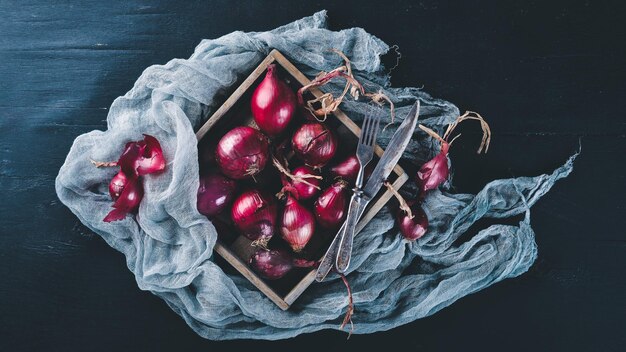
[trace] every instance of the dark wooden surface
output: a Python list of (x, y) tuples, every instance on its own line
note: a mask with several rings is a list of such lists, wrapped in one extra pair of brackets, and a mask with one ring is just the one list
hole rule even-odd
[[(623, 110), (626, 77), (624, 55), (626, 34), (620, 2), (523, 1), (495, 2), (477, 1), (449, 3), (403, 1), (365, 3), (361, 1), (286, 3), (203, 1), (141, 3), (134, 1), (5, 1), (0, 2), (0, 191), (4, 199), (0, 204), (0, 351), (50, 350), (59, 351), (86, 350), (207, 350), (260, 347), (284, 349), (323, 343), (340, 348), (365, 348), (373, 344), (404, 345), (410, 350), (568, 350), (593, 351), (625, 350), (626, 287), (625, 180), (626, 125)], [(361, 25), (387, 42), (401, 46), (402, 60), (393, 74), (394, 86), (422, 86), (432, 94), (455, 102), (462, 109), (478, 110), (491, 122), (494, 138), (490, 154), (477, 158), (470, 135), (452, 151), (458, 192), (475, 192), (493, 178), (540, 174), (559, 166), (582, 143), (582, 153), (571, 176), (560, 183), (533, 208), (532, 220), (539, 246), (539, 259), (528, 273), (465, 298), (433, 316), (387, 332), (345, 340), (344, 333), (326, 331), (280, 342), (209, 342), (199, 337), (157, 297), (139, 290), (122, 257), (82, 225), (56, 198), (53, 181), (74, 138), (83, 132), (106, 128), (107, 109), (114, 98), (127, 92), (145, 67), (188, 55), (202, 38), (214, 38), (235, 30), (266, 30), (312, 13), (326, 7), (333, 30)]]

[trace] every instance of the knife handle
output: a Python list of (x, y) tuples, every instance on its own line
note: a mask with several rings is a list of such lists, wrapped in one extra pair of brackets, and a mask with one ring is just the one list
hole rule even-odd
[(339, 245), (335, 265), (338, 272), (343, 274), (348, 269), (350, 262), (353, 243), (353, 239), (357, 223), (360, 216), (358, 211), (362, 206), (365, 201), (362, 196), (362, 192), (358, 189), (352, 197), (348, 210), (348, 214), (345, 223), (345, 229)]

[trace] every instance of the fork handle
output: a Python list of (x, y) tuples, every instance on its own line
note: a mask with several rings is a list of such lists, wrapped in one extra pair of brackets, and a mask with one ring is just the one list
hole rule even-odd
[[(335, 267), (336, 263), (336, 259), (340, 244), (344, 234), (345, 233), (346, 223), (344, 222), (325, 254), (321, 261), (316, 273), (316, 278), (315, 278), (317, 282), (322, 282), (330, 271)], [(365, 210), (363, 204), (356, 209), (357, 214), (359, 219)]]
[(357, 209), (360, 209), (362, 204), (365, 200), (362, 196), (361, 191), (357, 189), (351, 199), (345, 224), (344, 232), (339, 245), (339, 250), (337, 251), (336, 264), (335, 262), (336, 270), (340, 273), (345, 273), (349, 266), (350, 262), (354, 235), (359, 216)]

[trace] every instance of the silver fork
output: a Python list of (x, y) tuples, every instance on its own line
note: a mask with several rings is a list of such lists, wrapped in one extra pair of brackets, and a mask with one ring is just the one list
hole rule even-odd
[(346, 271), (349, 265), (352, 251), (354, 233), (358, 220), (358, 213), (354, 210), (359, 208), (358, 204), (366, 200), (362, 190), (365, 166), (372, 160), (381, 118), (383, 114), (381, 109), (370, 105), (366, 113), (357, 147), (356, 155), (360, 165), (360, 167), (355, 184), (354, 194), (351, 199), (347, 214), (345, 229), (341, 234), (341, 239), (335, 265), (338, 272), (343, 273)]

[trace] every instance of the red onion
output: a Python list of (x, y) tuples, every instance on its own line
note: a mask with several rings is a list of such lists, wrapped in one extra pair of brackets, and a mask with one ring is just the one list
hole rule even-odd
[(293, 116), (296, 108), (296, 98), (294, 93), (288, 85), (277, 76), (276, 65), (272, 64), (268, 66), (266, 76), (254, 91), (251, 101), (251, 108), (254, 119), (260, 130), (271, 136), (275, 136), (281, 133), (287, 127)]
[(131, 142), (127, 143), (124, 150), (117, 163), (127, 175), (133, 174), (141, 176), (162, 171), (165, 167), (165, 161), (160, 144), (156, 138), (150, 135), (144, 134), (144, 140), (142, 141)]
[(396, 218), (402, 235), (409, 241), (414, 241), (422, 237), (426, 233), (428, 226), (428, 219), (422, 208), (417, 203), (410, 206), (413, 218), (403, 210), (399, 208)]
[(236, 187), (236, 182), (217, 173), (210, 173), (201, 177), (197, 195), (197, 208), (200, 213), (208, 217), (212, 217), (218, 214), (232, 201)]
[(249, 259), (249, 263), (253, 270), (258, 273), (261, 277), (272, 280), (278, 279), (282, 277), (295, 267), (312, 267), (317, 264), (313, 261), (309, 261), (302, 259), (293, 258), (290, 253), (285, 250), (280, 249), (268, 250), (259, 247)]
[(283, 187), (281, 191), (277, 195), (278, 198), (283, 198), (286, 193), (289, 193), (297, 199), (308, 199), (313, 197), (320, 189), (320, 183), (323, 178), (319, 173), (310, 167), (304, 166), (296, 168), (292, 174), (283, 163), (282, 163), (274, 156), (272, 159), (274, 167), (280, 172), (280, 176)]
[(118, 199), (128, 181), (126, 174), (120, 170), (112, 179), (109, 184), (109, 193), (111, 197), (114, 201)]
[[(299, 200), (305, 200), (309, 199), (313, 197), (319, 192), (320, 188), (321, 180), (317, 178), (309, 177), (305, 177), (308, 175), (319, 176), (319, 173), (307, 166), (303, 166), (296, 168), (293, 172), (293, 176), (297, 178), (291, 182), (291, 186), (294, 188), (296, 193)], [(299, 178), (307, 182), (298, 181)]]
[(233, 129), (224, 135), (218, 143), (216, 150), (216, 160), (223, 174), (234, 179), (241, 179), (258, 174), (265, 166), (269, 157), (269, 141), (262, 133), (250, 127), (245, 126), (241, 126)]
[(337, 140), (333, 132), (324, 125), (319, 123), (306, 123), (301, 126), (294, 134), (292, 138), (292, 148), (296, 155), (302, 159), (309, 166), (317, 168), (324, 166), (335, 154), (337, 147)]
[(450, 124), (442, 137), (429, 128), (419, 124), (419, 128), (441, 143), (440, 151), (433, 159), (422, 165), (417, 174), (417, 181), (420, 191), (420, 197), (424, 197), (425, 192), (436, 188), (448, 179), (449, 173), (448, 160), (447, 158), (450, 146), (460, 134), (449, 141), (451, 134), (460, 123), (466, 120), (474, 120), (479, 121), (483, 132), (482, 140), (477, 152), (479, 154), (483, 151), (486, 153), (489, 147), (491, 136), (490, 127), (480, 114), (473, 112), (467, 111)]
[(348, 205), (348, 198), (345, 181), (340, 180), (329, 187), (322, 193), (315, 203), (314, 208), (315, 216), (318, 223), (325, 228), (335, 228), (342, 224), (345, 219)]
[(448, 161), (447, 156), (449, 148), (449, 144), (446, 142), (442, 142), (441, 150), (433, 159), (422, 165), (422, 166), (417, 173), (417, 183), (419, 187), (421, 196), (423, 196), (426, 191), (436, 188), (448, 179), (449, 173)]
[[(144, 194), (143, 186), (138, 177), (126, 177), (125, 181), (118, 183), (121, 187), (121, 191), (118, 198), (114, 201), (113, 208), (102, 221), (110, 222), (124, 219), (127, 213), (134, 213), (137, 211)], [(121, 181), (122, 177), (117, 179)]]
[(273, 198), (257, 190), (249, 190), (241, 194), (234, 202), (232, 206), (231, 213), (232, 220), (239, 231), (250, 240), (255, 241), (254, 245), (265, 247), (273, 235), (275, 228), (277, 213), (276, 205)]
[(296, 252), (300, 252), (306, 245), (312, 237), (315, 231), (315, 220), (313, 215), (308, 209), (298, 202), (295, 198), (288, 194), (281, 221), (280, 230), (282, 237), (291, 247)]
[(117, 162), (106, 162), (90, 161), (97, 167), (110, 167), (119, 166), (121, 169), (112, 179), (109, 184), (109, 194), (114, 201), (113, 208), (102, 221), (110, 222), (124, 219), (127, 213), (136, 213), (144, 194), (143, 186), (140, 177), (145, 175), (162, 171), (165, 167), (165, 161), (160, 144), (156, 138), (145, 133), (143, 141), (136, 141), (128, 142), (119, 158)]
[(355, 182), (360, 168), (359, 162), (355, 154), (351, 154), (345, 159), (334, 165), (330, 167), (329, 171), (331, 175), (335, 178), (340, 177), (344, 180), (350, 182), (350, 183)]

